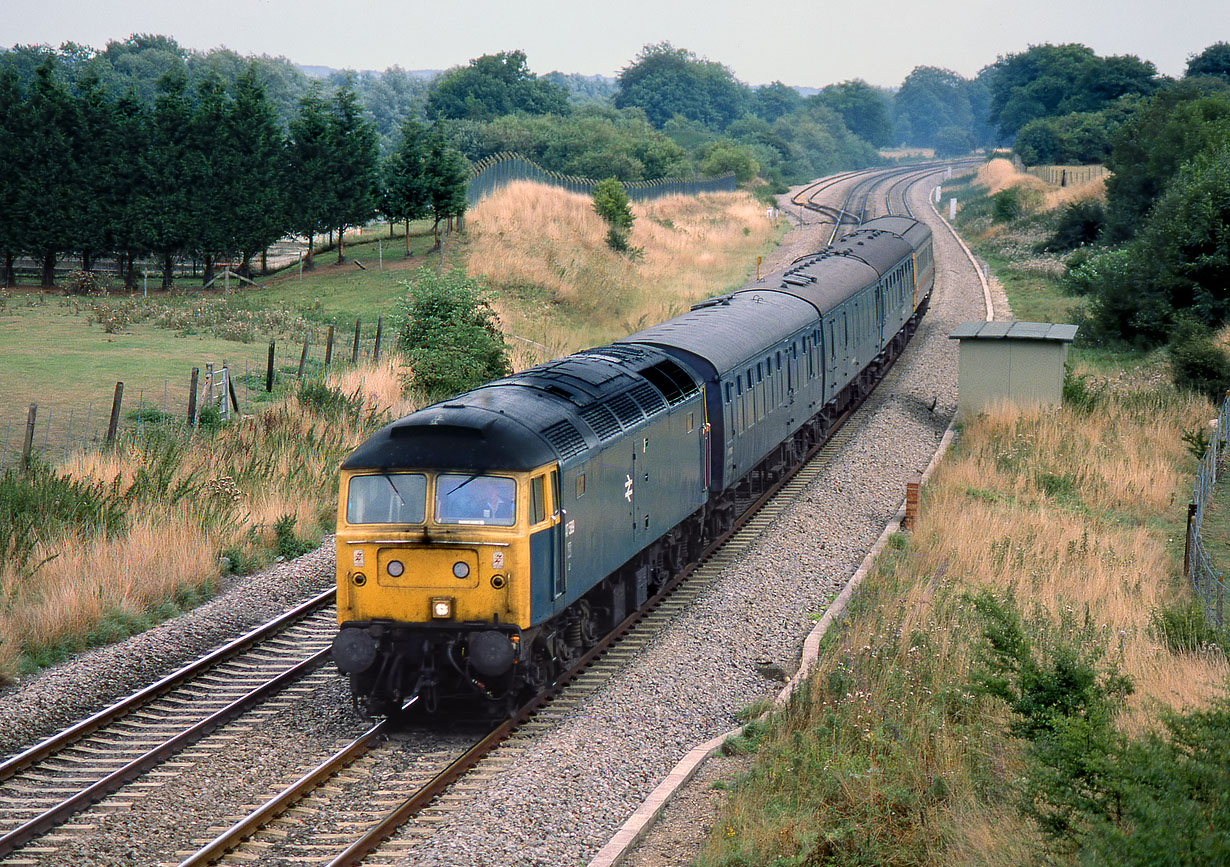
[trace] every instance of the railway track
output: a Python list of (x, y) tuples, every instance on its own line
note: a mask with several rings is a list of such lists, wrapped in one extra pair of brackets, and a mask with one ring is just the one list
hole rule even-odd
[[(830, 435), (799, 466), (755, 499), (741, 502), (742, 517), (695, 562), (673, 578), (651, 602), (596, 645), (545, 694), (537, 698), (458, 755), (431, 754), (430, 759), (383, 780), (382, 790), (371, 781), (389, 757), (389, 722), (376, 725), (271, 798), (240, 817), (195, 851), (185, 851), (175, 867), (202, 867), (209, 864), (242, 864), (273, 855), (288, 862), (326, 864), (330, 867), (387, 863), (407, 857), (420, 840), (431, 837), (433, 827), (468, 802), (467, 792), (479, 790), (533, 744), (535, 738), (556, 725), (651, 642), (677, 614), (687, 609), (793, 502), (829, 464), (831, 458), (855, 433), (844, 424), (858, 409), (854, 406), (836, 423)], [(879, 175), (859, 183), (845, 198), (860, 195), (860, 220), (871, 191), (885, 179)], [(890, 176), (907, 175), (897, 183), (914, 183), (940, 169), (894, 171)], [(891, 383), (899, 374), (890, 368), (877, 388)], [(388, 797), (393, 791), (411, 792), (396, 804)], [(328, 814), (327, 824), (315, 820)]]
[[(554, 726), (645, 647), (680, 612), (688, 608), (730, 563), (738, 558), (814, 478), (854, 432), (840, 426), (796, 474), (759, 498), (729, 536), (676, 579), (638, 620), (629, 620), (608, 643), (594, 648), (577, 668), (561, 678), (559, 690), (542, 698), (468, 750), (459, 746), (427, 750), (389, 771), (407, 742), (381, 723), (270, 798), (211, 832), (216, 834), (194, 850), (182, 852), (177, 864), (242, 863), (273, 858), (286, 863), (381, 863), (403, 857), (475, 792), (527, 749), (535, 737)], [(50, 781), (70, 779), (72, 769), (90, 764), (90, 751), (44, 743), (0, 766), (0, 804), (9, 801), (8, 783), (30, 768), (42, 768), (27, 776), (22, 799), (41, 787), (50, 792)], [(201, 734), (167, 747), (180, 733), (149, 745), (140, 737), (132, 737), (133, 746), (148, 747), (131, 761), (132, 769), (112, 780), (111, 799), (132, 802), (141, 796), (140, 787), (126, 786), (124, 781), (147, 772), (153, 786), (204, 755), (180, 752), (176, 762), (154, 757), (157, 750), (173, 756)], [(174, 697), (175, 685), (160, 682), (144, 691), (148, 698), (166, 693), (173, 700), (165, 713), (143, 703), (117, 713), (111, 719), (73, 728), (65, 743), (85, 737), (88, 731), (111, 732), (117, 717), (131, 716), (138, 734), (147, 731), (161, 720), (178, 716), (195, 701)], [(101, 788), (87, 796), (80, 785), (75, 808), (52, 807), (42, 811), (67, 810), (43, 830), (24, 829), (25, 843), (59, 824), (54, 835), (45, 836), (23, 852), (36, 859), (53, 855), (56, 845), (91, 830), (89, 824), (65, 825), (63, 820), (104, 795)], [(315, 672), (336, 629), (332, 617), (325, 615), (323, 627), (297, 646), (319, 646), (298, 663)], [(859, 189), (861, 219), (872, 189), (885, 181), (881, 178), (858, 181), (836, 212), (845, 214)], [(29, 753), (30, 763), (4, 777), (7, 770)], [(238, 668), (260, 668), (266, 660), (255, 657)], [(886, 194), (886, 207), (892, 212), (892, 189), (909, 178), (897, 180)], [(868, 172), (855, 172), (826, 185), (863, 177)], [(276, 713), (272, 706), (264, 705), (249, 715)], [(105, 742), (94, 754), (110, 752), (113, 742)], [(397, 839), (376, 849), (400, 827)], [(151, 774), (144, 763), (163, 764)], [(879, 388), (897, 376), (891, 369)], [(14, 850), (0, 848), (0, 858)], [(333, 677), (331, 669), (317, 674)]]
[(131, 804), (167, 777), (174, 777), (222, 745), (206, 746), (201, 742), (213, 731), (242, 717), (248, 725), (279, 711), (278, 696), (287, 700), (298, 691), (314, 688), (320, 666), (326, 661), (335, 623), (332, 606), (335, 590), (329, 590), (71, 727), (0, 763), (0, 860), (19, 852), (24, 856), (53, 858), (60, 847), (94, 829), (87, 823), (69, 821), (75, 814), (104, 799), (117, 810)]

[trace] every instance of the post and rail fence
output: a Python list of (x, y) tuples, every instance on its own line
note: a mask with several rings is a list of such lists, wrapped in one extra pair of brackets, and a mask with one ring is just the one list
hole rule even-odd
[(1224, 472), (1227, 453), (1227, 435), (1230, 431), (1230, 391), (1220, 407), (1214, 433), (1197, 470), (1192, 501), (1189, 505), (1188, 512), (1184, 564), (1185, 573), (1192, 584), (1210, 621), (1220, 629), (1226, 629), (1225, 608), (1227, 586), (1225, 578), (1207, 551), (1202, 535), (1204, 517), (1214, 494), (1214, 489), (1220, 475)]

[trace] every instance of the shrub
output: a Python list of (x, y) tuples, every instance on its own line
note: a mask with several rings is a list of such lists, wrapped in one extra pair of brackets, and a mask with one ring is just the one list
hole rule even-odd
[(458, 269), (440, 276), (428, 268), (420, 268), (407, 286), (407, 296), (401, 301), (397, 333), (398, 346), (408, 355), (414, 374), (414, 386), (430, 400), (441, 400), (507, 374), (511, 369), (507, 348), (495, 313), (486, 296), (487, 288)]
[(1226, 635), (1209, 622), (1200, 603), (1195, 600), (1156, 609), (1150, 615), (1150, 634), (1160, 641), (1173, 653), (1195, 653), (1210, 647), (1226, 649)]
[(1177, 387), (1199, 392), (1215, 402), (1219, 400), (1230, 381), (1230, 362), (1225, 349), (1215, 343), (1212, 331), (1201, 323), (1188, 319), (1181, 319), (1167, 348), (1171, 369), (1172, 379)]
[(1061, 213), (1054, 234), (1041, 245), (1041, 252), (1065, 252), (1092, 243), (1097, 240), (1106, 223), (1105, 211), (1100, 202), (1088, 200), (1069, 203)]
[(993, 218), (995, 222), (1009, 222), (1019, 217), (1024, 212), (1019, 188), (1011, 187), (992, 195), (993, 211)]
[(274, 522), (275, 545), (277, 554), (287, 560), (293, 559), (314, 550), (316, 546), (311, 542), (300, 538), (293, 532), (297, 519), (294, 515), (284, 514)]
[(629, 201), (621, 183), (616, 178), (608, 178), (595, 185), (593, 197), (595, 211), (608, 225), (607, 244), (616, 251), (624, 252), (629, 249), (627, 241), (634, 220)]
[(66, 294), (73, 295), (107, 296), (114, 287), (114, 281), (106, 275), (96, 271), (88, 271), (77, 269), (69, 274), (64, 285)]

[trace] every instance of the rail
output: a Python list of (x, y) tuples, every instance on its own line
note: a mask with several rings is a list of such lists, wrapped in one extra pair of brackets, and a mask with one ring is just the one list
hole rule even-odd
[(1184, 567), (1186, 575), (1191, 582), (1209, 619), (1220, 629), (1225, 629), (1224, 607), (1226, 596), (1226, 580), (1209, 555), (1202, 537), (1203, 521), (1219, 477), (1223, 472), (1227, 450), (1226, 432), (1230, 423), (1230, 391), (1220, 407), (1213, 437), (1197, 470), (1192, 501), (1189, 508)]

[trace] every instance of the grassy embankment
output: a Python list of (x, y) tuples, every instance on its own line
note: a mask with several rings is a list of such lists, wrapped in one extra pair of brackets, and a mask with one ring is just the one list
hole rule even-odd
[[(1094, 793), (1107, 766), (1095, 764), (1075, 786), (1060, 772), (1046, 777), (1042, 754), (1065, 772), (1101, 755), (1092, 747), (1056, 757), (1045, 738), (1032, 742), (1008, 733), (1023, 717), (989, 694), (978, 672), (1000, 674), (1010, 690), (1036, 701), (1046, 687), (1058, 704), (1083, 690), (1112, 692), (1111, 668), (1129, 676), (1134, 689), (1113, 718), (1114, 730), (1131, 739), (1158, 728), (1164, 709), (1190, 710), (1225, 697), (1228, 669), (1220, 648), (1183, 642), (1191, 590), (1180, 576), (1185, 514), (1195, 462), (1182, 441), (1182, 432), (1204, 424), (1214, 411), (1205, 400), (1173, 391), (1154, 358), (1120, 357), (1077, 349), (1073, 359), (1087, 378), (1076, 383), (1074, 403), (1041, 412), (1001, 408), (970, 422), (924, 492), (918, 528), (896, 538), (858, 594), (844, 622), (826, 637), (815, 673), (786, 709), (750, 726), (733, 748), (754, 750), (752, 769), (735, 782), (698, 865), (1006, 865), (1074, 862), (1083, 819), (1079, 811), (1071, 830), (1050, 838), (1028, 814), (1055, 814), (1050, 798)], [(985, 195), (1007, 181), (984, 168), (978, 181), (946, 188), (965, 204), (959, 227), (1003, 282), (1017, 318), (1064, 322), (1076, 304), (1058, 289), (1059, 257), (1037, 255), (1033, 248), (1056, 218), (1047, 201), (1071, 193), (1033, 188), (1034, 211), (1006, 224), (991, 222)], [(985, 634), (997, 625), (985, 601), (992, 598), (1007, 611), (1019, 611), (1029, 663), (1009, 672), (997, 669)], [(1078, 683), (1081, 667), (1101, 673), (1094, 682)]]
[[(184, 383), (168, 402), (169, 419), (144, 425), (139, 438), (129, 434), (115, 449), (89, 451), (36, 473), (33, 481), (11, 473), (0, 484), (0, 683), (88, 646), (128, 635), (211, 595), (220, 584), (222, 569), (243, 572), (275, 557), (299, 554), (333, 528), (338, 463), (375, 426), (413, 408), (412, 372), (392, 353), (379, 365), (337, 366), (326, 377), (317, 365), (300, 389), (292, 379), (304, 331), (311, 330), (317, 346), (329, 322), (348, 329), (362, 316), (368, 348), (377, 315), (392, 316), (412, 268), (440, 263), (418, 225), (411, 260), (401, 259), (402, 241), (382, 237), (384, 270), (374, 240), (347, 245), (348, 262), (338, 267), (327, 252), (300, 278), (295, 268), (260, 289), (203, 293), (195, 291), (86, 299), (22, 291), (8, 297), (0, 321), (0, 344), (9, 363), (0, 373), (0, 392), (23, 408), (31, 400), (62, 414), (101, 394), (108, 402), (115, 380), (126, 380), (130, 408), (136, 382), (153, 380), (160, 404), (162, 376)], [(491, 276), (493, 298), (514, 341), (519, 366), (626, 333), (626, 323), (647, 323), (695, 298), (737, 285), (776, 237), (753, 198), (740, 194), (663, 200), (638, 208), (632, 243), (644, 250), (637, 260), (616, 256), (601, 243), (606, 231), (583, 197), (519, 186), (489, 200), (468, 217), (469, 235), (447, 241), (449, 263)], [(268, 340), (276, 336), (297, 348), (279, 356), (290, 368), (283, 387), (244, 406), (245, 418), (214, 430), (188, 431), (180, 422), (190, 366), (227, 359), (236, 371), (243, 359), (262, 372)], [(101, 323), (118, 319), (124, 327), (109, 333)]]

